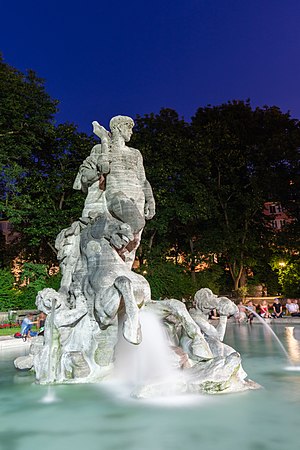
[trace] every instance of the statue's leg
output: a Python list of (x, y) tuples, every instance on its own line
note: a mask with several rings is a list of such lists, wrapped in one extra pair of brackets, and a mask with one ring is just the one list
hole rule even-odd
[(121, 296), (117, 289), (113, 286), (110, 287), (103, 292), (101, 292), (101, 295), (96, 296), (95, 303), (95, 317), (98, 322), (101, 329), (106, 329), (110, 325), (111, 325), (114, 319), (117, 314), (119, 309)]
[(123, 335), (126, 340), (131, 343), (135, 344), (139, 344), (142, 339), (140, 322), (139, 321), (139, 309), (135, 300), (131, 281), (125, 276), (117, 277), (114, 284), (119, 291), (122, 295), (124, 300), (125, 305), (126, 317), (123, 326)]
[(122, 192), (117, 192), (112, 195), (108, 202), (108, 208), (112, 215), (123, 222), (129, 224), (134, 234), (138, 233), (144, 228), (145, 224), (145, 220), (138, 208), (134, 200), (128, 197)]

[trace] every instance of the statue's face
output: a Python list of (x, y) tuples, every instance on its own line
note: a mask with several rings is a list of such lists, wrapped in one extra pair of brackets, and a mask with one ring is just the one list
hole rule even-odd
[(125, 123), (121, 123), (118, 127), (119, 131), (125, 142), (129, 142), (131, 138), (133, 132), (132, 131), (132, 124), (128, 122), (123, 122)]

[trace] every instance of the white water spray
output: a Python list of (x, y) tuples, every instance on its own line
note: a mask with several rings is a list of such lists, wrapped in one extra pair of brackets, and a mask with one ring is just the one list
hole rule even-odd
[[(54, 321), (56, 303), (56, 299), (52, 299), (51, 310), (51, 314), (49, 318), (49, 343), (48, 366), (48, 382), (52, 382), (53, 380), (52, 371), (53, 373), (52, 360), (53, 339)], [(48, 387), (47, 394), (41, 399), (41, 403), (53, 403), (59, 401), (54, 392), (53, 388), (50, 384)]]
[(250, 308), (244, 305), (245, 309), (246, 309), (252, 313), (264, 326), (273, 336), (283, 352), (290, 364), (293, 365), (293, 362), (292, 362), (288, 353), (284, 346), (276, 334), (272, 329), (269, 324), (265, 322), (265, 320), (254, 311)]
[[(139, 312), (142, 332), (142, 342), (138, 345), (134, 345), (130, 344), (121, 338), (118, 345), (115, 361), (115, 382), (118, 387), (119, 393), (123, 392), (122, 398), (132, 396), (138, 398), (149, 399), (160, 398), (171, 399), (186, 392), (186, 382), (183, 377), (182, 371), (178, 370), (178, 358), (170, 347), (169, 341), (164, 328), (159, 318), (152, 312), (148, 310), (143, 310)], [(116, 384), (114, 384), (114, 389), (116, 389)]]
[(133, 384), (144, 384), (155, 381), (164, 381), (170, 378), (174, 377), (175, 370), (172, 366), (172, 359), (174, 363), (173, 353), (169, 346), (166, 334), (160, 321), (156, 315), (149, 311), (142, 310), (140, 313), (140, 318), (142, 333), (142, 342), (135, 346), (122, 339), (118, 347), (116, 358), (117, 377)]
[(52, 386), (49, 385), (47, 389), (47, 392), (45, 396), (40, 400), (40, 403), (49, 404), (59, 402), (60, 400), (56, 395), (54, 391)]

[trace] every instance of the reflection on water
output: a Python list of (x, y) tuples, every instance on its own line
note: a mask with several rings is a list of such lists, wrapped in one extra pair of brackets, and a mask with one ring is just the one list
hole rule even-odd
[(295, 332), (295, 327), (285, 327), (285, 331), (286, 337), (287, 348), (291, 362), (295, 364), (300, 364), (300, 341), (295, 338), (294, 330)]
[[(30, 450), (41, 447), (45, 450), (72, 448), (72, 450), (141, 450), (181, 450), (185, 448), (189, 450), (240, 450), (295, 450), (299, 448), (299, 437), (296, 431), (299, 425), (300, 373), (285, 371), (286, 359), (274, 338), (260, 324), (244, 325), (231, 324), (228, 328), (224, 341), (241, 352), (244, 367), (249, 377), (263, 386), (262, 390), (219, 396), (210, 396), (204, 401), (200, 401), (189, 404), (183, 403), (176, 407), (153, 404), (146, 404), (137, 400), (121, 400), (119, 395), (114, 395), (114, 389), (108, 389), (103, 385), (85, 385), (53, 386), (53, 395), (62, 401), (51, 403), (40, 403), (41, 399), (47, 395), (49, 387), (36, 385), (33, 378), (30, 374), (14, 371), (13, 360), (16, 355), (0, 354), (0, 450)], [(295, 363), (300, 361), (299, 341), (297, 339), (300, 329), (297, 324), (292, 332), (277, 324), (272, 327)]]
[[(245, 355), (257, 355), (264, 354), (268, 356), (271, 356), (280, 352), (280, 347), (273, 335), (267, 328), (259, 324), (255, 324), (251, 325), (247, 324), (235, 324), (227, 328), (225, 339), (236, 349), (245, 357)], [(271, 328), (280, 341), (286, 352), (290, 361), (296, 364), (300, 362), (300, 322), (299, 326), (287, 327), (283, 324), (277, 325), (276, 323), (271, 325)], [(281, 352), (284, 359), (285, 359), (285, 352)]]

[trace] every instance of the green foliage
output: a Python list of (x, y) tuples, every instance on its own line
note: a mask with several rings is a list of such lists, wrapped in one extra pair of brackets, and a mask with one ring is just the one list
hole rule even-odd
[(14, 288), (14, 278), (12, 274), (9, 269), (0, 269), (0, 311), (7, 311), (10, 309), (15, 309), (18, 302), (18, 297), (19, 291)]
[(53, 118), (56, 111), (57, 100), (52, 100), (45, 90), (44, 82), (31, 71), (24, 74), (6, 64), (0, 58), (0, 170), (1, 174), (0, 189), (0, 211), (3, 217), (8, 219), (14, 225), (14, 230), (20, 232), (20, 238), (15, 248), (15, 256), (22, 250), (23, 255), (32, 261), (43, 263), (55, 262), (56, 258), (54, 246), (55, 238), (61, 229), (69, 226), (71, 222), (79, 217), (83, 206), (83, 197), (72, 189), (77, 170), (82, 161), (89, 153), (95, 141), (82, 133), (78, 133), (76, 126), (69, 124), (54, 126)]
[(44, 80), (40, 79), (33, 70), (28, 70), (25, 74), (12, 67), (5, 63), (0, 54), (0, 162), (5, 166), (15, 163), (22, 167), (25, 162), (29, 163), (32, 159), (32, 155), (38, 155), (43, 153), (46, 149), (44, 148), (45, 136), (53, 130), (53, 117), (57, 110), (57, 101), (52, 99), (45, 91)]
[(279, 270), (279, 282), (282, 287), (282, 292), (286, 297), (293, 298), (300, 298), (300, 263), (299, 259), (290, 260), (288, 264), (283, 268)]
[(179, 118), (175, 111), (163, 108), (158, 115), (152, 114), (137, 118), (136, 132), (132, 144), (142, 151), (147, 175), (152, 186), (157, 203), (157, 215), (147, 226), (143, 237), (142, 252), (167, 254), (171, 249), (174, 254), (184, 254), (192, 262), (201, 259), (201, 255), (217, 254), (219, 261), (224, 261), (224, 267), (230, 270), (234, 290), (244, 285), (246, 271), (256, 259), (268, 259), (270, 250), (274, 242), (274, 235), (266, 225), (266, 220), (263, 214), (263, 204), (268, 200), (280, 202), (285, 206), (295, 205), (296, 186), (290, 180), (296, 180), (299, 169), (300, 123), (275, 107), (268, 107), (252, 109), (249, 102), (233, 101), (219, 106), (199, 108), (189, 125)]
[(167, 262), (160, 259), (155, 259), (150, 261), (147, 265), (141, 267), (139, 271), (149, 282), (153, 299), (175, 298), (180, 300), (183, 299), (190, 301), (197, 290), (204, 287), (208, 287), (218, 294), (220, 287), (219, 282), (222, 272), (221, 268), (215, 267), (195, 274), (195, 278), (193, 280), (191, 272), (187, 271), (183, 266), (177, 265), (171, 262)]
[(59, 289), (59, 283), (61, 278), (60, 274), (53, 276), (49, 276), (48, 273), (47, 266), (44, 264), (38, 264), (30, 262), (25, 262), (22, 271), (21, 280), (29, 280), (29, 284), (24, 287), (20, 287), (20, 293), (18, 297), (19, 302), (22, 306), (23, 309), (36, 309), (35, 301), (37, 293), (41, 290), (47, 287), (52, 287), (55, 289)]
[(277, 273), (279, 282), (282, 292), (285, 297), (292, 298), (300, 298), (300, 263), (298, 254), (294, 255), (290, 255), (286, 253), (282, 255), (280, 253), (276, 253), (272, 259), (270, 263), (273, 271)]
[(5, 311), (23, 309), (36, 309), (35, 300), (38, 291), (46, 287), (51, 287), (55, 289), (59, 289), (61, 276), (60, 274), (53, 276), (49, 276), (47, 272), (47, 266), (42, 264), (36, 264), (28, 262), (24, 264), (24, 268), (21, 279), (30, 279), (30, 283), (25, 286), (19, 287), (15, 287), (15, 281), (13, 276), (9, 269), (0, 269), (0, 311)]

